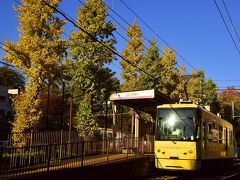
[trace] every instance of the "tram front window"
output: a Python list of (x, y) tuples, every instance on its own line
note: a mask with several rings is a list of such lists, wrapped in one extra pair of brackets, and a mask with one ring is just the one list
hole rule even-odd
[(161, 108), (163, 109), (158, 109), (158, 116), (156, 134), (155, 140), (195, 140), (194, 133), (194, 122), (195, 115), (196, 109), (180, 108)]

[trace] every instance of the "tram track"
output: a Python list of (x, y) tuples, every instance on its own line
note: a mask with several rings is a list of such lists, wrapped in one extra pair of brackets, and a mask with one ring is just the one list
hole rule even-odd
[(239, 177), (240, 175), (240, 171), (239, 173), (235, 173), (231, 175), (229, 175), (220, 179), (221, 180), (227, 180), (237, 178), (239, 179), (238, 175)]
[(180, 180), (239, 180), (240, 178), (240, 162), (238, 161), (234, 161), (236, 162), (232, 164), (225, 167), (226, 168), (218, 169), (212, 169), (189, 172), (187, 171), (178, 172), (174, 171), (159, 171), (157, 170), (149, 175), (145, 180), (173, 180), (171, 179)]

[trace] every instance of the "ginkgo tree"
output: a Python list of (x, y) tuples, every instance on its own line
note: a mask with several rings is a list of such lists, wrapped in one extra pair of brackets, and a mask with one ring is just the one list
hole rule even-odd
[(177, 62), (176, 61), (176, 56), (173, 49), (171, 48), (167, 48), (163, 47), (162, 53), (163, 51), (163, 56), (161, 61), (161, 65), (162, 65), (160, 70), (162, 75), (161, 77), (161, 81), (162, 85), (161, 92), (166, 95), (174, 99), (178, 99), (177, 94), (176, 88), (179, 80), (179, 76), (178, 75), (179, 73), (177, 68), (176, 67)]
[[(18, 68), (26, 75), (27, 81), (25, 91), (22, 91), (19, 96), (14, 99), (14, 107), (16, 114), (12, 130), (13, 133), (24, 133), (29, 132), (36, 127), (41, 117), (42, 113), (40, 106), (40, 102), (39, 95), (43, 88), (45, 83), (54, 83), (62, 68), (61, 63), (62, 63), (67, 44), (65, 40), (61, 39), (60, 36), (63, 32), (62, 26), (66, 23), (53, 14), (56, 12), (51, 8), (45, 5), (43, 1), (27, 0), (22, 0), (20, 7), (15, 7), (15, 11), (18, 13), (19, 27), (18, 29), (20, 33), (18, 42), (12, 42), (6, 41), (4, 48), (7, 54), (4, 58), (4, 60)], [(19, 134), (13, 138), (17, 143), (24, 144)], [(60, 0), (52, 0), (50, 5), (58, 6)]]
[(145, 73), (141, 73), (139, 77), (139, 84), (142, 90), (143, 89), (153, 89), (153, 88), (160, 91), (162, 86), (161, 80), (163, 75), (161, 70), (162, 66), (161, 61), (162, 58), (159, 53), (159, 49), (156, 43), (158, 42), (154, 39), (151, 40), (149, 42), (150, 45), (148, 49), (147, 47), (146, 54), (140, 64), (140, 68), (144, 70)]
[(140, 64), (144, 58), (143, 53), (144, 47), (143, 43), (144, 39), (143, 39), (141, 30), (137, 22), (134, 22), (131, 26), (127, 28), (126, 34), (129, 38), (129, 40), (122, 52), (123, 59), (121, 59), (120, 64), (122, 68), (121, 76), (123, 80), (122, 87), (121, 85), (121, 90), (125, 91), (138, 90), (139, 88), (139, 83), (138, 85), (139, 77), (140, 73), (142, 73), (140, 69), (137, 68)]

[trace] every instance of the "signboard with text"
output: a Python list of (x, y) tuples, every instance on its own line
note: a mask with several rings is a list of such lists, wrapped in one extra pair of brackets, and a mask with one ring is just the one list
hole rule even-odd
[(155, 97), (155, 93), (154, 89), (150, 90), (136, 91), (129, 92), (117, 93), (112, 94), (110, 98), (111, 101), (119, 100), (132, 99), (151, 99)]

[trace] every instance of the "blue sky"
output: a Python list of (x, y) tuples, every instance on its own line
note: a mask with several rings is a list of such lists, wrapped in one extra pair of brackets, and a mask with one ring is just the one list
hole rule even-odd
[[(219, 88), (225, 88), (232, 85), (240, 89), (240, 79), (239, 75), (240, 61), (240, 57), (226, 29), (213, 0), (147, 0), (123, 0), (126, 4), (146, 22), (156, 33), (162, 37), (195, 68), (204, 70), (207, 78), (211, 78), (215, 81)], [(17, 30), (18, 23), (17, 16), (12, 7), (18, 4), (13, 0), (4, 0), (0, 2), (0, 15), (1, 19), (0, 34), (0, 41), (2, 42), (6, 39), (17, 42), (19, 34)], [(156, 38), (160, 48), (165, 44), (153, 33), (130, 11), (123, 4), (120, 0), (106, 0), (104, 1), (131, 25), (134, 20), (138, 22), (142, 30), (143, 34), (147, 39)], [(228, 9), (237, 31), (240, 36), (240, 21), (239, 16), (240, 8), (240, 1), (236, 0), (225, 0)], [(77, 0), (63, 0), (59, 8), (73, 18), (76, 17), (77, 8), (82, 4)], [(234, 38), (240, 50), (240, 43), (237, 39), (223, 6), (222, 0), (216, 0), (220, 8)], [(121, 52), (127, 42), (116, 34), (117, 40), (116, 49)], [(122, 25), (126, 28), (127, 24), (118, 17), (111, 11), (111, 10), (107, 11)], [(181, 58), (177, 56), (178, 65), (182, 64), (186, 66), (189, 73), (192, 68), (188, 65)], [(117, 61), (113, 62), (112, 69), (117, 72), (119, 78), (120, 67)], [(64, 27), (67, 34), (74, 28), (69, 22)], [(120, 27), (116, 31), (126, 37), (123, 29)], [(0, 48), (0, 56), (5, 54)], [(145, 45), (149, 46), (146, 40)]]

